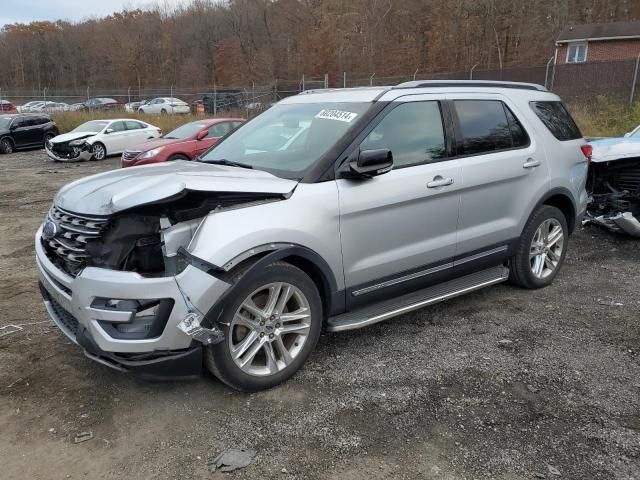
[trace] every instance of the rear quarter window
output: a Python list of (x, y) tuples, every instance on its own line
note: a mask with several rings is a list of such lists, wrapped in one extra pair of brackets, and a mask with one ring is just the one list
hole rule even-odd
[(573, 119), (562, 103), (558, 101), (535, 101), (530, 103), (531, 108), (546, 127), (558, 140), (563, 141), (573, 140), (582, 138), (581, 132)]

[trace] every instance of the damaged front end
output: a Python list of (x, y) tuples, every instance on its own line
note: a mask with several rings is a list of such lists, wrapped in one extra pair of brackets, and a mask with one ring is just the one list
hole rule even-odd
[(620, 139), (620, 141), (605, 140), (593, 142), (594, 151), (592, 161), (590, 165), (587, 189), (591, 198), (583, 224), (592, 223), (616, 232), (624, 233), (640, 239), (640, 142), (627, 139)]
[[(70, 184), (61, 191), (36, 236), (36, 255), (45, 305), (52, 319), (69, 338), (83, 347), (89, 357), (113, 368), (159, 374), (162, 365), (171, 365), (169, 376), (190, 376), (201, 367), (201, 346), (218, 343), (224, 339), (221, 327), (206, 317), (206, 312), (232, 286), (224, 270), (185, 253), (202, 223), (216, 213), (286, 199), (296, 182), (286, 184), (267, 174), (249, 173), (243, 184), (261, 186), (264, 191), (240, 191), (241, 177), (235, 173), (226, 180), (227, 191), (221, 191), (218, 179), (229, 172), (206, 166), (173, 165), (166, 167), (145, 167), (108, 173)], [(121, 182), (113, 183), (113, 176), (119, 177)], [(209, 176), (211, 181), (203, 182), (203, 177)]]
[(92, 145), (86, 140), (95, 135), (91, 134), (84, 137), (66, 141), (55, 141), (55, 139), (46, 142), (45, 149), (48, 156), (55, 161), (63, 162), (86, 161), (91, 159), (93, 155), (92, 150)]

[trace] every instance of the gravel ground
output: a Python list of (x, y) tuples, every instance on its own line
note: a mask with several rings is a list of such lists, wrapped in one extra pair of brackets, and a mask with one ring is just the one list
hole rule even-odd
[[(525, 291), (502, 284), (358, 331), (323, 335), (309, 362), (295, 378), (274, 390), (248, 395), (229, 390), (209, 376), (190, 382), (148, 383), (91, 362), (48, 321), (37, 289), (32, 237), (58, 188), (72, 179), (118, 167), (118, 159), (73, 165), (48, 163), (42, 150), (1, 156), (2, 178), (0, 185), (0, 266), (2, 293), (0, 300), (0, 477), (7, 479), (107, 478), (191, 478), (372, 479), (405, 478), (446, 479), (640, 479), (640, 318), (639, 311), (640, 242), (589, 227), (572, 236), (566, 264), (552, 287), (537, 291)], [(232, 474), (208, 473), (207, 461), (228, 448), (251, 448), (258, 452), (253, 464)], [(76, 435), (89, 430), (93, 439), (75, 445)]]

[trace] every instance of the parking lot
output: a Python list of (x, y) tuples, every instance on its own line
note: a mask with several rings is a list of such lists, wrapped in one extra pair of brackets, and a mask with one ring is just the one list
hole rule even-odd
[[(76, 164), (53, 164), (41, 150), (1, 156), (2, 178), (0, 185), (1, 278), (0, 319), (0, 444), (2, 479), (102, 478), (164, 478), (497, 479), (564, 478), (575, 479), (640, 479), (640, 242), (591, 227), (580, 228), (572, 238), (566, 264), (552, 287), (532, 292), (499, 285), (364, 329), (340, 334), (323, 334), (310, 362), (288, 383), (269, 391), (248, 395), (227, 389), (207, 374), (200, 381), (148, 383), (91, 362), (49, 322), (38, 292), (32, 238), (58, 187), (79, 177), (119, 167), (119, 159)], [(258, 452), (252, 465), (230, 474), (209, 473), (206, 462), (227, 448), (250, 448)], [(76, 435), (90, 431), (93, 439), (75, 444)]]

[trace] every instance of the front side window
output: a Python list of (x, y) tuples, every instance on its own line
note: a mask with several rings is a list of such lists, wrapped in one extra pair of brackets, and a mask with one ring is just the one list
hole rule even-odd
[(393, 109), (374, 129), (361, 144), (360, 150), (389, 149), (393, 156), (394, 168), (401, 167), (436, 161), (446, 156), (445, 139), (442, 117), (439, 102), (435, 101), (426, 101), (424, 102), (411, 102), (402, 104)]
[(472, 155), (508, 149), (513, 147), (510, 125), (502, 102), (494, 100), (457, 100), (453, 102), (459, 123), (461, 138), (458, 143), (457, 151), (459, 155)]
[(586, 62), (587, 56), (587, 43), (573, 43), (568, 45), (566, 63), (581, 63)]
[(126, 130), (125, 123), (121, 121), (117, 121), (112, 123), (109, 128), (113, 130), (115, 132), (121, 132)]
[(287, 178), (300, 178), (350, 131), (374, 104), (369, 102), (324, 102), (320, 103), (292, 103), (278, 104), (236, 130), (203, 155), (201, 161), (214, 163), (224, 161), (240, 163), (256, 169), (262, 169)]
[(219, 123), (209, 128), (207, 138), (218, 138), (223, 136), (227, 134), (230, 130), (230, 125), (227, 121), (223, 123)]

